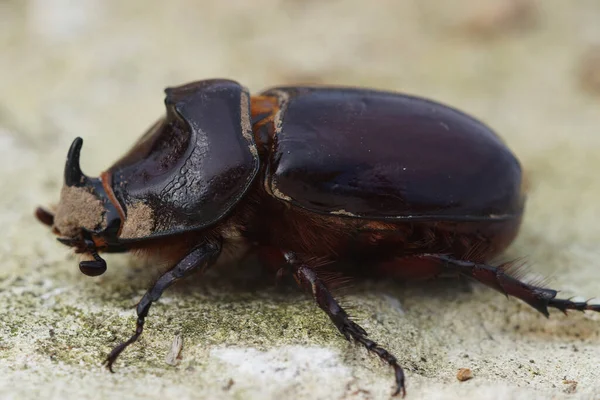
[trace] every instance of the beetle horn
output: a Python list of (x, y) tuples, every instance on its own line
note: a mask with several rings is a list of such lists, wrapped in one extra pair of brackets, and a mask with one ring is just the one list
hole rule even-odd
[(68, 186), (79, 186), (83, 185), (87, 181), (87, 177), (82, 173), (80, 166), (80, 153), (83, 141), (79, 136), (72, 143), (68, 153), (65, 167), (64, 176), (65, 184)]

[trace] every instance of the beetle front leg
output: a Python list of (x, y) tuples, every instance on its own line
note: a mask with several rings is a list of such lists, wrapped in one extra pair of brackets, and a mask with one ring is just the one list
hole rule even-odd
[(404, 383), (405, 379), (403, 370), (399, 365), (395, 357), (375, 342), (367, 338), (367, 333), (364, 329), (354, 322), (334, 298), (321, 279), (317, 275), (315, 271), (309, 267), (300, 263), (293, 261), (293, 257), (288, 254), (286, 257), (291, 265), (293, 275), (298, 284), (304, 288), (310, 290), (319, 307), (326, 313), (345, 338), (350, 341), (352, 340), (363, 345), (369, 351), (374, 353), (385, 362), (394, 368), (396, 384), (396, 389), (393, 395), (401, 393), (402, 397), (406, 396)]
[(181, 260), (170, 270), (165, 273), (157, 280), (152, 288), (146, 292), (136, 308), (137, 314), (136, 331), (128, 340), (115, 347), (109, 354), (104, 362), (109, 370), (114, 373), (112, 366), (121, 353), (130, 345), (134, 343), (142, 333), (145, 321), (152, 303), (158, 301), (165, 290), (179, 280), (188, 276), (193, 273), (203, 271), (209, 266), (215, 262), (219, 255), (221, 250), (221, 244), (214, 242), (207, 242), (195, 248)]

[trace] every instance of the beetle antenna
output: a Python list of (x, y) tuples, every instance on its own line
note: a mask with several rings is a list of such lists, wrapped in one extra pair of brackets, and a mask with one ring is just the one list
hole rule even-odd
[(51, 227), (54, 223), (54, 214), (47, 210), (41, 207), (38, 207), (35, 211), (35, 217), (41, 222), (46, 225)]
[(67, 157), (64, 174), (64, 181), (67, 186), (80, 186), (84, 184), (87, 178), (81, 170), (80, 165), (80, 153), (83, 141), (80, 137), (76, 137), (70, 147)]

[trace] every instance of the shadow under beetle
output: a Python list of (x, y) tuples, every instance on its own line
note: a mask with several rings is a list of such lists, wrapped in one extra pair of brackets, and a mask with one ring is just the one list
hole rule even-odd
[(251, 97), (245, 88), (230, 80), (204, 80), (166, 90), (166, 117), (158, 121), (123, 158), (95, 179), (81, 172), (79, 161), (82, 139), (75, 139), (68, 153), (60, 201), (53, 213), (40, 208), (35, 212), (40, 221), (52, 227), (60, 242), (87, 256), (78, 266), (85, 275), (97, 276), (108, 268), (98, 252), (144, 251), (165, 257), (172, 265), (145, 294), (137, 306), (136, 334), (113, 349), (105, 361), (110, 370), (121, 352), (140, 337), (150, 306), (176, 281), (209, 268), (228, 247), (242, 254), (253, 250), (274, 273), (290, 272), (300, 286), (308, 290), (345, 338), (361, 344), (395, 369), (396, 394), (405, 394), (404, 373), (395, 356), (367, 337), (367, 332), (351, 319), (329, 291), (323, 273), (335, 272), (348, 275), (403, 279), (435, 277), (447, 273), (470, 277), (505, 294), (519, 298), (548, 317), (548, 308), (600, 311), (600, 306), (556, 298), (556, 290), (533, 286), (507, 274), (509, 263), (498, 266), (485, 264), (511, 244), (520, 226), (525, 201), (520, 164), (503, 142), (486, 125), (452, 108), (425, 99), (381, 91), (335, 87), (278, 87)]

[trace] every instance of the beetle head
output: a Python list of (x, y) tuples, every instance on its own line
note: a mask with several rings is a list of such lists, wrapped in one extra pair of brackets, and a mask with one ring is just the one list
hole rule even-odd
[(98, 255), (98, 251), (122, 251), (116, 240), (121, 223), (121, 219), (115, 206), (111, 201), (106, 191), (105, 178), (89, 178), (81, 170), (79, 160), (83, 139), (76, 138), (69, 149), (64, 172), (64, 184), (62, 189), (59, 203), (54, 214), (42, 209), (37, 210), (36, 215), (40, 221), (52, 227), (54, 233), (59, 236), (58, 240), (62, 243), (75, 249), (76, 253), (86, 254), (93, 259), (80, 262), (79, 268), (84, 274), (92, 276), (100, 275), (106, 271), (106, 262)]

